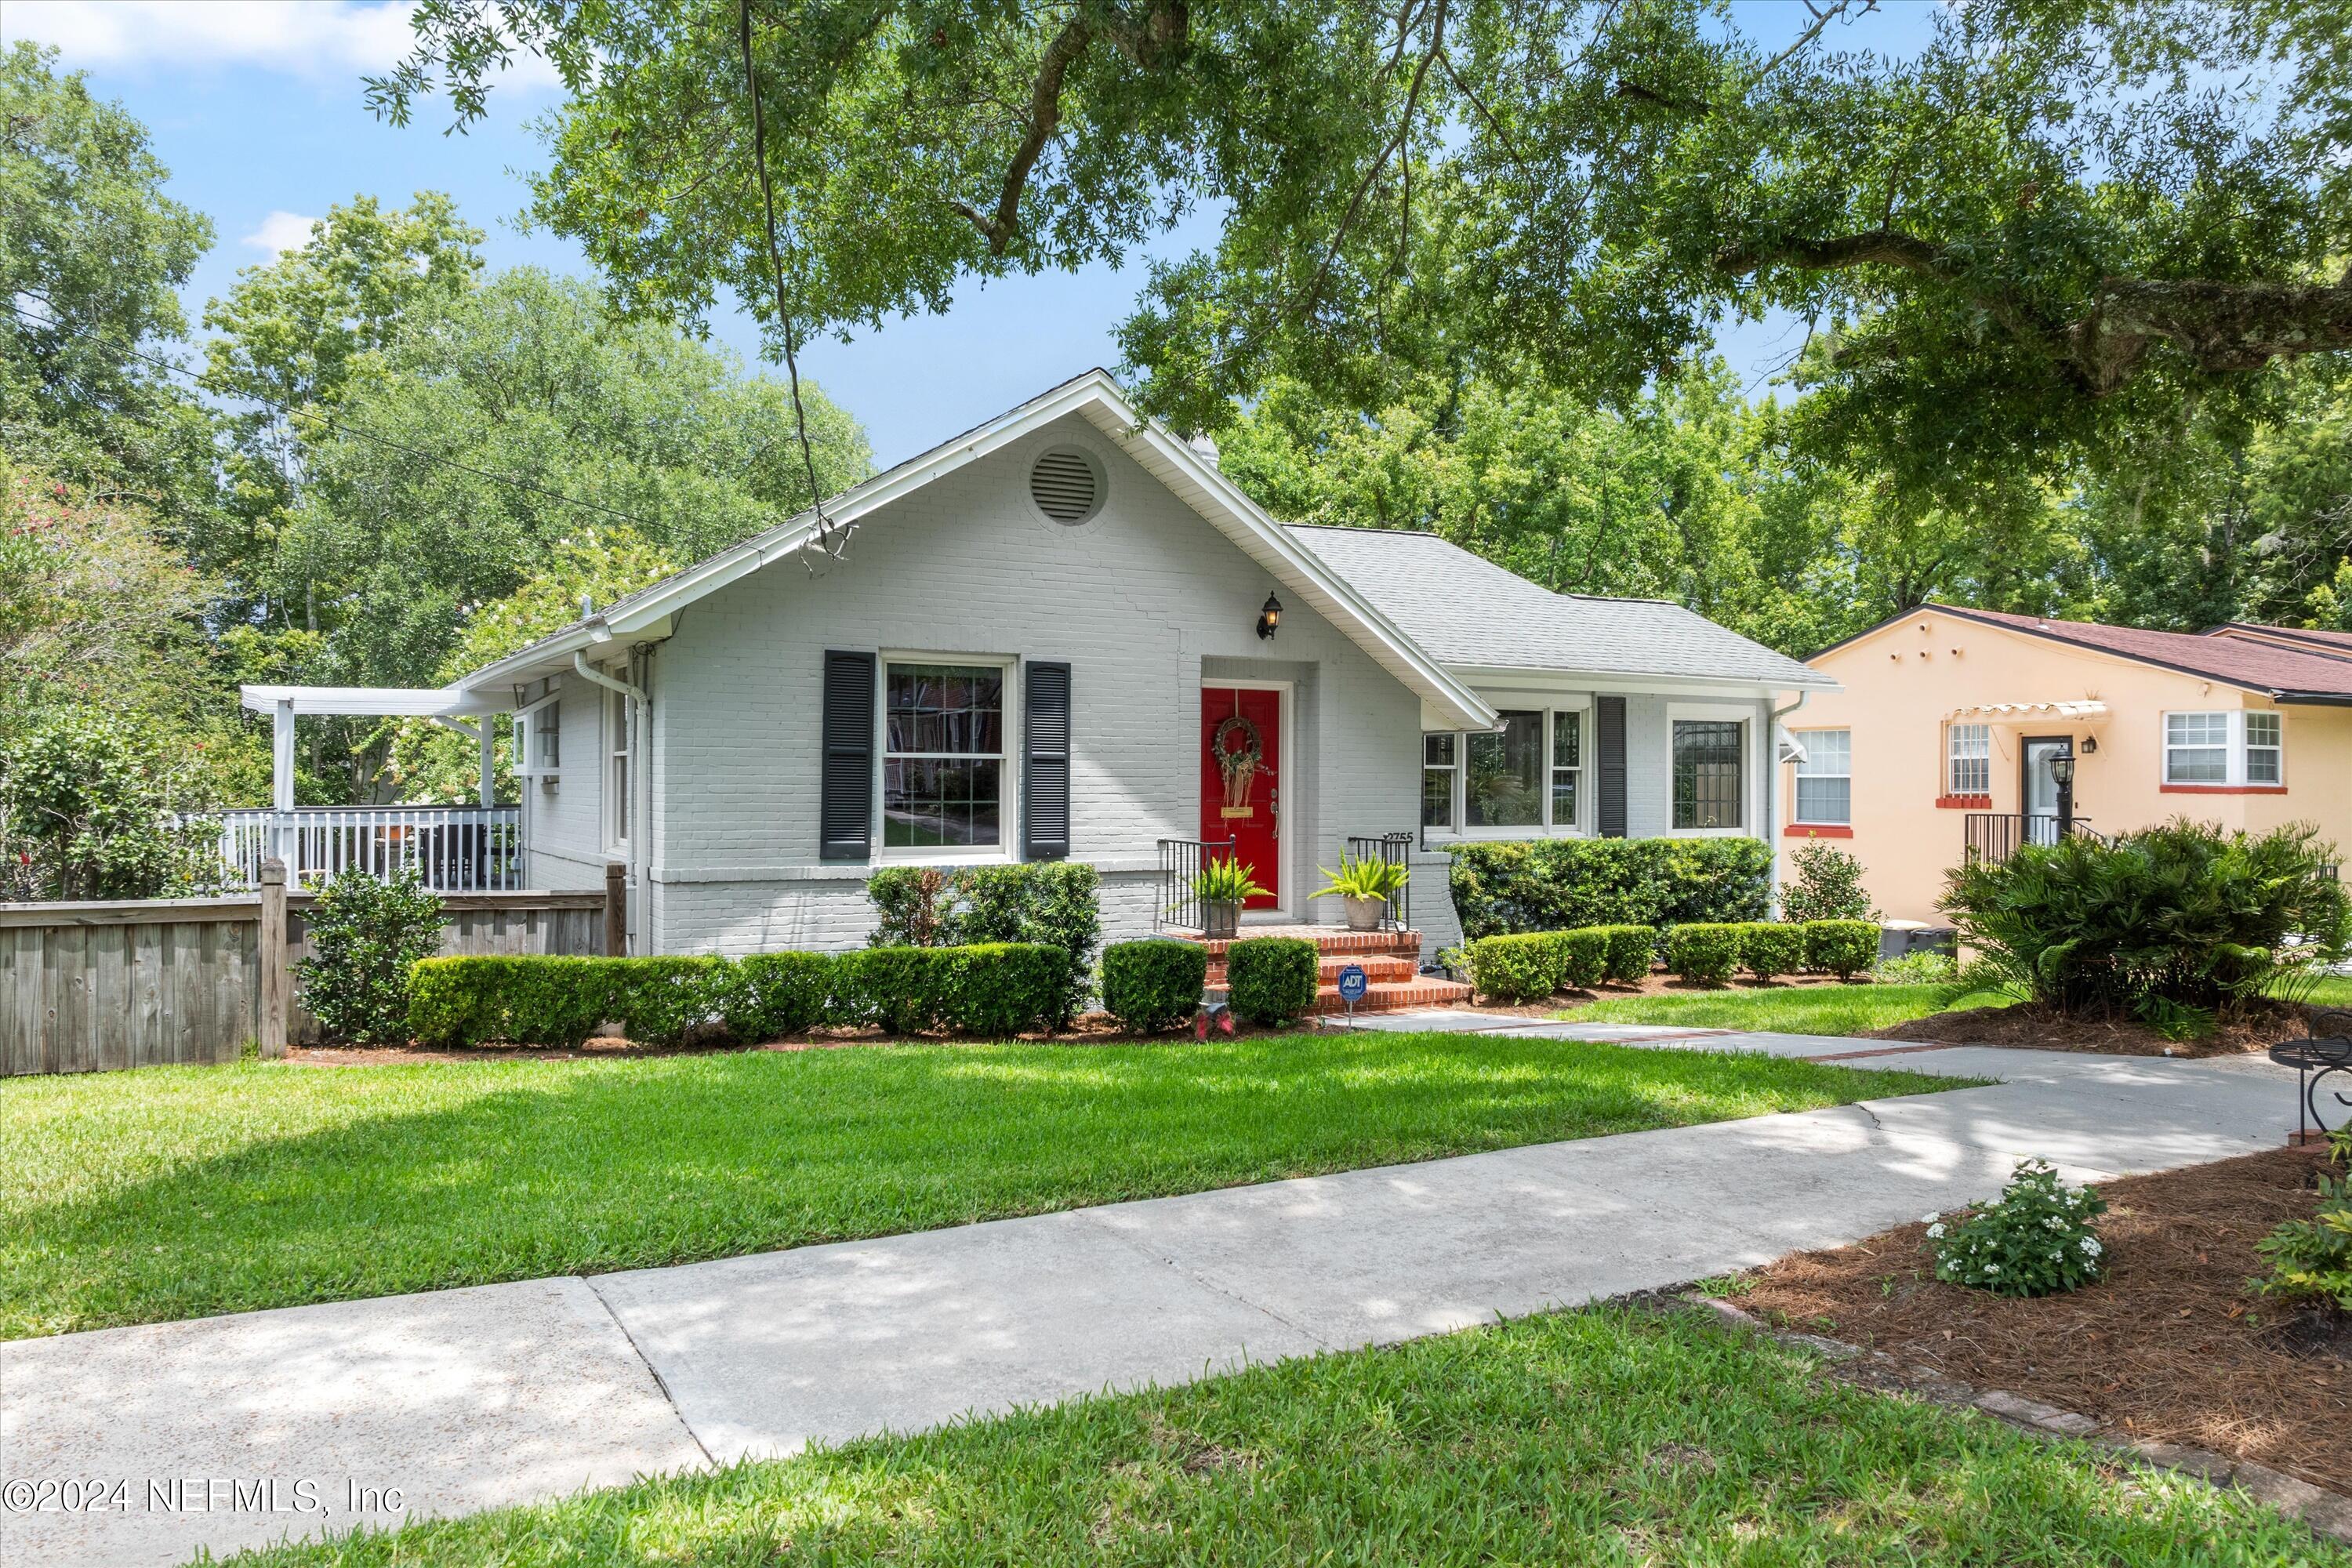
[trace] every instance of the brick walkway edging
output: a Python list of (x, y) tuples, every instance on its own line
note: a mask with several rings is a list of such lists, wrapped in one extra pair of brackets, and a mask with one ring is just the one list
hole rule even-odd
[(2251, 1498), (2302, 1521), (2318, 1534), (2352, 1542), (2352, 1500), (2254, 1461), (2238, 1459), (2193, 1447), (2135, 1439), (2115, 1433), (2092, 1417), (2001, 1390), (1975, 1388), (1931, 1367), (1902, 1364), (1885, 1353), (1822, 1336), (1778, 1329), (1725, 1300), (1684, 1290), (1658, 1298), (1704, 1307), (1733, 1329), (1813, 1352), (1838, 1365), (1861, 1363), (1909, 1392), (1948, 1406), (1975, 1409), (2042, 1438), (2074, 1440), (2207, 1482), (2220, 1490), (2234, 1487)]

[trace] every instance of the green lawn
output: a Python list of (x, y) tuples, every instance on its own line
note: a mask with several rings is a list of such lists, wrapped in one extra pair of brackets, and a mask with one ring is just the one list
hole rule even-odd
[(1822, 1374), (1810, 1356), (1733, 1336), (1710, 1323), (1605, 1308), (1249, 1371), (1177, 1390), (1086, 1400), (907, 1438), (877, 1438), (700, 1477), (656, 1479), (553, 1502), (253, 1555), (250, 1563), (530, 1568), (555, 1564), (1467, 1564), (1980, 1565), (2344, 1566), (2352, 1557), (2296, 1523), (2193, 1481), (2031, 1438), (1990, 1418), (1866, 1392)]
[[(1939, 984), (1864, 983), (1849, 985), (1790, 986), (1755, 989), (1735, 986), (1720, 990), (1609, 998), (1562, 1013), (1559, 1016), (1576, 1022), (1684, 1025), (1695, 1028), (1718, 1027), (1841, 1037), (1877, 1029), (1945, 1010)], [(2318, 1005), (2352, 1007), (2352, 977), (2330, 977), (2319, 981), (2307, 1000)], [(1953, 1001), (1953, 1009), (2006, 1005), (2011, 998), (1987, 991)]]
[[(1941, 1011), (1942, 985), (1915, 984), (1859, 984), (1752, 989), (1730, 987), (1718, 991), (1677, 993), (1609, 998), (1561, 1014), (1570, 1021), (1685, 1025), (1696, 1028), (1719, 1027), (1841, 1037), (1883, 1027)], [(1985, 993), (1964, 999), (1955, 1005), (1968, 1007), (2004, 1005), (2006, 997)]]
[(929, 1046), (607, 1060), (462, 1062), (338, 1068), (277, 1064), (145, 1070), (0, 1082), (0, 1339), (559, 1274), (666, 1264), (1535, 1142), (1728, 1119), (1953, 1087), (1950, 1080), (1773, 1060), (1507, 1038), (1370, 1035), (1273, 1037), (1140, 1047)]

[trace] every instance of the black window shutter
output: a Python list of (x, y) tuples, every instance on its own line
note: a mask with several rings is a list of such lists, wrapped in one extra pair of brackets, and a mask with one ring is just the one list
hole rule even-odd
[(1065, 662), (1029, 662), (1024, 671), (1024, 858), (1047, 859), (1064, 858), (1070, 852), (1070, 789), (1072, 721), (1071, 666)]
[(821, 858), (827, 860), (866, 860), (871, 858), (876, 656), (871, 653), (829, 650), (824, 654), (820, 819)]
[(1601, 837), (1625, 837), (1627, 830), (1626, 721), (1625, 700), (1622, 696), (1596, 697), (1595, 731), (1598, 773), (1596, 827)]

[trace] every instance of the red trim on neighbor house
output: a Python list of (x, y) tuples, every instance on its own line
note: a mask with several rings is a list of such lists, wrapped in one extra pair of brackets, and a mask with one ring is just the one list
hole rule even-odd
[(1784, 828), (1784, 837), (1801, 838), (1806, 837), (1845, 838), (1852, 837), (1853, 830), (1851, 826), (1791, 823)]
[(1991, 805), (1991, 796), (1988, 795), (1946, 795), (1937, 797), (1935, 804), (1938, 809), (1953, 809), (1988, 811)]
[(2244, 785), (2164, 784), (2159, 785), (2160, 793), (2241, 795), (2286, 795), (2289, 789), (2284, 785)]

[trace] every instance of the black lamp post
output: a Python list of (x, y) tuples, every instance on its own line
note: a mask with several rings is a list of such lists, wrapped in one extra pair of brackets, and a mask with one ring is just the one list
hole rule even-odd
[(2050, 760), (2049, 765), (2057, 794), (2057, 836), (2062, 839), (2072, 832), (2074, 815), (2074, 784), (2075, 770), (2075, 761), (2070, 743)]
[(1256, 622), (1256, 633), (1261, 639), (1273, 639), (1276, 636), (1283, 608), (1277, 597), (1271, 593), (1262, 607)]

